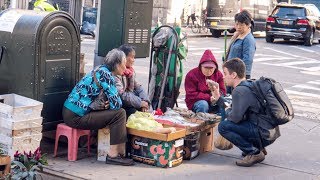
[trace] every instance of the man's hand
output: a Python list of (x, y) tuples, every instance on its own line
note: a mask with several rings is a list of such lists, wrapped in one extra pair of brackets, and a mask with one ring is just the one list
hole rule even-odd
[(217, 101), (220, 97), (221, 96), (219, 90), (216, 86), (213, 86), (213, 91), (211, 93), (212, 95), (210, 100), (211, 100), (212, 103), (213, 101), (212, 100), (214, 99), (214, 101)]
[(108, 99), (105, 103), (105, 109), (109, 109), (110, 107), (110, 105)]

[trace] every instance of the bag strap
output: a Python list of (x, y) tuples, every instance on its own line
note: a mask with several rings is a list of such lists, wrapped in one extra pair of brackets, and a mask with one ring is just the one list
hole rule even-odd
[(94, 81), (99, 88), (103, 90), (102, 86), (101, 86), (96, 77), (96, 73), (99, 68), (98, 68), (94, 70), (93, 73), (93, 77)]

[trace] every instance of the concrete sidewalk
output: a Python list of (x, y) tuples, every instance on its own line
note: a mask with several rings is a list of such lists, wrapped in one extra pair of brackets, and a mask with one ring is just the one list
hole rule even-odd
[[(241, 158), (241, 151), (235, 147), (233, 149), (226, 151), (215, 150), (208, 153), (202, 154), (193, 160), (189, 161), (184, 161), (180, 166), (168, 169), (164, 169), (138, 163), (132, 167), (128, 167), (108, 165), (103, 162), (98, 162), (94, 153), (88, 157), (85, 152), (85, 149), (81, 149), (79, 155), (79, 160), (75, 162), (67, 162), (66, 145), (59, 150), (60, 155), (56, 158), (52, 158), (53, 144), (49, 140), (46, 151), (49, 152), (48, 158), (49, 166), (45, 169), (46, 173), (57, 175), (57, 179), (140, 179), (187, 179), (277, 179), (281, 180), (286, 179), (303, 180), (310, 179), (315, 180), (320, 179), (320, 124), (318, 120), (312, 121), (308, 121), (303, 119), (295, 118), (293, 121), (280, 127), (282, 135), (275, 143), (267, 147), (268, 154), (263, 162), (248, 168), (235, 166), (235, 161)], [(148, 78), (149, 68), (149, 58), (136, 59), (135, 68), (137, 73), (138, 81), (146, 87)], [(93, 51), (87, 48), (82, 48), (82, 52), (86, 53), (85, 58), (87, 63), (85, 68), (87, 73), (92, 68), (93, 60)], [(82, 44), (90, 43), (93, 40), (84, 40)]]
[[(49, 153), (49, 166), (45, 171), (52, 174), (69, 179), (161, 179), (173, 178), (194, 179), (202, 178), (211, 179), (291, 179), (304, 179), (320, 179), (320, 153), (319, 155), (320, 144), (319, 140), (320, 134), (320, 126), (314, 128), (314, 124), (295, 119), (295, 122), (290, 123), (281, 127), (282, 135), (274, 144), (267, 148), (268, 154), (263, 162), (248, 168), (235, 166), (235, 161), (240, 158), (241, 151), (236, 148), (226, 151), (215, 150), (211, 152), (202, 154), (193, 160), (189, 161), (185, 161), (180, 166), (168, 169), (164, 169), (138, 163), (132, 167), (127, 167), (110, 165), (97, 161), (94, 154), (88, 157), (85, 149), (81, 149), (79, 155), (79, 160), (75, 162), (68, 162), (66, 155), (67, 150), (66, 146), (59, 150), (59, 157), (53, 158)], [(296, 125), (300, 123), (308, 128), (307, 130)]]

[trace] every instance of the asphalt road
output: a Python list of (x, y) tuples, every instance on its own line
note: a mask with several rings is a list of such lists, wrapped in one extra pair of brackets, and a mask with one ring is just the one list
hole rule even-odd
[[(314, 45), (310, 47), (304, 46), (302, 42), (296, 41), (291, 41), (277, 40), (273, 43), (267, 43), (263, 37), (256, 37), (256, 45), (257, 49), (255, 54), (252, 72), (252, 78), (258, 78), (261, 76), (271, 77), (280, 82), (285, 89), (292, 101), (295, 111), (296, 118), (300, 118), (320, 124), (320, 44), (315, 41)], [(210, 49), (215, 56), (219, 64), (219, 68), (221, 69), (222, 59), (221, 61), (224, 48), (224, 38), (201, 37), (190, 37), (187, 39), (188, 43), (188, 56), (183, 65), (185, 74), (191, 69), (197, 66), (202, 55), (206, 49)], [(135, 66), (138, 78), (145, 88), (147, 88), (150, 57), (145, 58), (140, 58), (136, 59)], [(81, 51), (85, 53), (86, 64), (85, 71), (92, 69), (95, 43), (94, 39), (87, 39), (87, 38), (82, 41)], [(180, 96), (178, 100), (180, 106), (183, 106), (185, 93), (183, 80), (180, 90)]]

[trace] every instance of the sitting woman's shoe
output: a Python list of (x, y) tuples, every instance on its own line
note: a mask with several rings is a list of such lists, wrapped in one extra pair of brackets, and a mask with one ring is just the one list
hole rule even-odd
[(134, 161), (131, 159), (126, 158), (122, 155), (119, 155), (115, 157), (111, 157), (108, 155), (107, 154), (106, 160), (106, 164), (121, 165), (126, 166), (130, 166), (134, 165)]

